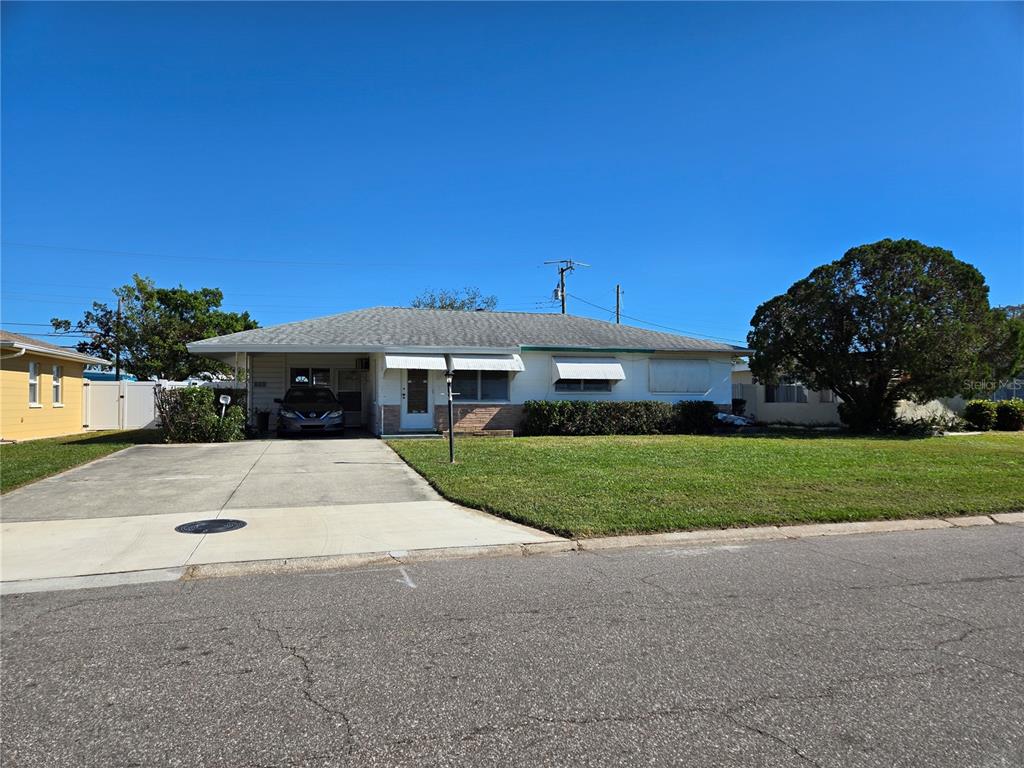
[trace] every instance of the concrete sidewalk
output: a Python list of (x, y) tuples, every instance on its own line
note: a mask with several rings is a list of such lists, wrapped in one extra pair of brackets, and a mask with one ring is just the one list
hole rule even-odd
[(206, 514), (189, 513), (12, 523), (2, 525), (2, 554), (0, 582), (47, 579), (186, 567), (199, 564), (320, 557), (332, 555), (457, 547), (472, 547), (556, 541), (560, 538), (442, 500), (415, 502), (227, 510), (219, 517), (245, 520), (246, 527), (231, 532), (201, 535), (177, 533), (174, 526), (199, 519), (218, 517), (216, 511)]
[[(2, 502), (0, 578), (4, 591), (12, 591), (11, 583), (114, 574), (151, 572), (156, 579), (165, 577), (156, 572), (202, 564), (318, 558), (359, 553), (488, 546), (562, 541), (557, 537), (445, 501), (381, 440), (254, 441), (236, 444), (137, 446), (4, 495)], [(229, 518), (245, 520), (246, 527), (231, 532), (202, 535), (177, 533), (174, 528), (182, 523), (215, 518)]]

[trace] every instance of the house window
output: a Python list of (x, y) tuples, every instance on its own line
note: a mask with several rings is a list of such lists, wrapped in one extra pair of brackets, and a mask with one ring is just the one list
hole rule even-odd
[(453, 401), (503, 401), (509, 399), (510, 385), (509, 374), (505, 371), (456, 371), (452, 380)]
[(52, 365), (52, 401), (53, 405), (62, 405), (62, 365)]
[(819, 392), (819, 402), (824, 404), (827, 403), (835, 403), (835, 396), (833, 391), (829, 390), (824, 390)]
[(649, 388), (652, 393), (672, 393), (703, 394), (711, 390), (711, 375), (710, 362), (706, 360), (662, 359), (651, 359), (649, 365)]
[(765, 385), (765, 403), (807, 403), (807, 391), (805, 387), (789, 378), (781, 378), (777, 384), (769, 384)]
[(304, 368), (295, 367), (290, 369), (290, 386), (330, 386), (330, 368)]
[(559, 379), (555, 381), (555, 391), (560, 392), (611, 392), (612, 381), (605, 379)]
[(36, 362), (29, 362), (28, 367), (28, 393), (30, 405), (39, 405), (39, 364)]

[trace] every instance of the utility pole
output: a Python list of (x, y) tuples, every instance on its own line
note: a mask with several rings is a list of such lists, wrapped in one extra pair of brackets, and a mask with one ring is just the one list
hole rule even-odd
[(564, 260), (547, 261), (543, 263), (548, 264), (554, 264), (558, 265), (559, 281), (559, 285), (556, 291), (561, 301), (561, 313), (566, 315), (566, 302), (565, 279), (566, 273), (571, 272), (577, 267), (589, 267), (590, 265), (570, 259), (562, 259)]
[(615, 312), (616, 324), (620, 324), (621, 296), (621, 288), (620, 284), (616, 284), (616, 293)]
[(122, 300), (119, 296), (117, 307), (114, 330), (115, 360), (115, 381), (120, 382), (121, 378), (120, 373), (120, 331), (122, 311)]

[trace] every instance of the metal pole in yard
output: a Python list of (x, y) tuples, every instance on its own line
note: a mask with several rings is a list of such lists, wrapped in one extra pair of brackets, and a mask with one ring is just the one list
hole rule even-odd
[(449, 455), (450, 463), (455, 464), (454, 449), (454, 430), (453, 407), (453, 393), (452, 388), (454, 372), (450, 370), (446, 372), (447, 396), (448, 400), (449, 442)]

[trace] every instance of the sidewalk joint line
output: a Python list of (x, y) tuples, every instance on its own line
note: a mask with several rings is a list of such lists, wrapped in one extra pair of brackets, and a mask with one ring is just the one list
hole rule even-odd
[[(225, 508), (252, 471), (272, 445), (272, 442), (268, 441), (266, 447), (260, 453), (218, 510), (213, 519), (219, 519)], [(183, 562), (182, 567), (189, 567), (192, 559), (198, 549), (209, 534), (202, 534), (195, 546)]]

